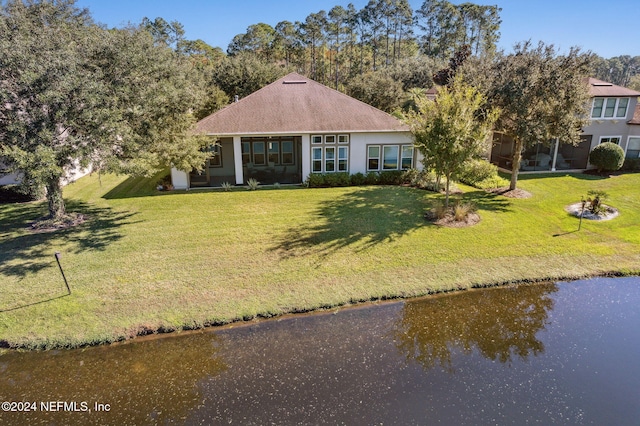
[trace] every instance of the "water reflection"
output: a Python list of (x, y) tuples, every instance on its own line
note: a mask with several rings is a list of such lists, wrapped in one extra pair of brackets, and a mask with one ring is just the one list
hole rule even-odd
[(551, 283), (510, 288), (489, 289), (406, 303), (395, 326), (394, 335), (398, 349), (409, 359), (415, 360), (427, 370), (437, 365), (453, 372), (452, 352), (459, 350), (468, 355), (475, 349), (486, 358), (503, 363), (511, 362), (515, 355), (524, 361), (531, 355), (535, 356), (544, 353), (544, 343), (536, 337), (538, 332), (544, 329), (550, 312), (555, 304), (550, 295), (558, 291), (557, 285)]
[(97, 403), (109, 404), (111, 411), (102, 413), (89, 412), (23, 413), (0, 413), (0, 424), (27, 424), (37, 420), (50, 422), (54, 418), (62, 424), (129, 424), (162, 423), (184, 419), (189, 411), (196, 408), (202, 399), (198, 386), (199, 382), (218, 374), (228, 368), (218, 355), (218, 337), (212, 333), (199, 333), (114, 346), (89, 348), (82, 350), (21, 353), (9, 353), (0, 357), (0, 401), (45, 401), (87, 402), (90, 409)]

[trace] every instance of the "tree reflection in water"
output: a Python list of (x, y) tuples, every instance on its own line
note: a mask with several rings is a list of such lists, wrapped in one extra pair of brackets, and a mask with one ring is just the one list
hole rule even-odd
[(406, 303), (394, 328), (394, 336), (398, 349), (410, 360), (415, 360), (427, 370), (439, 365), (446, 370), (453, 372), (452, 351), (460, 350), (468, 354), (475, 349), (486, 358), (503, 363), (511, 362), (515, 355), (526, 361), (530, 354), (536, 356), (544, 352), (544, 345), (535, 335), (547, 325), (548, 314), (553, 308), (554, 302), (549, 295), (559, 290), (555, 284), (551, 283), (473, 291)]

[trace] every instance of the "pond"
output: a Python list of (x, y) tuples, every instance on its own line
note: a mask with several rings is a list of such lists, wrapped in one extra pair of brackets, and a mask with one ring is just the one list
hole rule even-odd
[(640, 278), (600, 278), (591, 280), (476, 290), (409, 301), (382, 303), (318, 314), (297, 316), (102, 347), (35, 353), (10, 352), (0, 356), (0, 401), (15, 402), (0, 412), (1, 424), (153, 424), (157, 423), (216, 424), (342, 424), (508, 424), (638, 424), (640, 409)]

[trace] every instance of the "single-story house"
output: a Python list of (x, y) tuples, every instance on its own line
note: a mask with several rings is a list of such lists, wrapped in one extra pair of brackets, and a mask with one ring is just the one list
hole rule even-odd
[[(90, 173), (91, 171), (91, 167), (84, 168), (76, 161), (71, 169), (67, 170), (61, 184), (66, 185)], [(15, 185), (20, 183), (22, 179), (22, 173), (10, 172), (6, 166), (0, 161), (0, 186), (9, 185)]]
[[(640, 158), (640, 105), (638, 99), (640, 92), (589, 77), (588, 81), (591, 98), (590, 122), (582, 131), (582, 142), (576, 146), (556, 141), (542, 142), (533, 147), (526, 149), (522, 154), (520, 171), (583, 170), (589, 167), (588, 159), (590, 151), (602, 142), (614, 142), (624, 149), (626, 158)], [(512, 158), (514, 143), (512, 139), (501, 133), (495, 132), (493, 138), (493, 144), (489, 161), (508, 171), (511, 170)]]
[(296, 73), (291, 73), (280, 79), (210, 115), (197, 123), (198, 130), (217, 139), (217, 143), (210, 148), (214, 154), (201, 172), (171, 169), (172, 185), (177, 189), (218, 186), (225, 182), (241, 185), (253, 178), (264, 184), (279, 183), (301, 183), (312, 173), (361, 172), (399, 170), (420, 166), (418, 154), (414, 148), (411, 134), (408, 126), (389, 114)]

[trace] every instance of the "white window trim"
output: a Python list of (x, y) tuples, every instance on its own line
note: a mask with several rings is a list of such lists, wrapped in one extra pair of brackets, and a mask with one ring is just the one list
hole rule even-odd
[(325, 135), (324, 138), (324, 143), (327, 144), (335, 144), (336, 142), (336, 136), (334, 135)]
[(600, 136), (599, 140), (599, 144), (602, 144), (604, 139), (618, 138), (619, 142), (618, 143), (619, 147), (622, 141), (622, 135), (614, 135), (612, 136)]
[[(324, 169), (324, 151), (322, 147), (317, 147), (317, 146), (311, 148), (311, 172), (314, 173), (323, 173)], [(314, 162), (316, 161), (320, 161), (320, 170), (314, 170)], [(315, 151), (318, 150), (321, 152), (320, 159), (315, 159), (314, 156), (314, 151)]]
[[(405, 158), (410, 158), (411, 160), (411, 165), (410, 169), (414, 167), (415, 149), (414, 145), (404, 144), (400, 146), (400, 153), (399, 157), (400, 157), (399, 163), (400, 170), (405, 170), (402, 163)], [(404, 157), (403, 154), (403, 149), (407, 147), (411, 148), (411, 157)]]
[[(631, 103), (630, 98), (626, 97), (615, 98), (613, 97), (594, 97), (592, 102), (592, 106), (590, 112), (590, 118), (593, 120), (620, 120), (625, 119), (628, 114), (630, 108), (629, 107)], [(613, 117), (605, 117), (606, 105), (608, 99), (615, 99), (614, 112)], [(621, 99), (628, 99), (626, 108), (625, 115), (620, 117), (616, 115), (618, 110), (619, 103)], [(602, 109), (600, 115), (601, 116), (593, 116), (593, 110), (597, 99), (602, 99), (603, 101)]]
[[(627, 158), (627, 153), (629, 146), (630, 140), (633, 139), (640, 139), (640, 135), (630, 135), (629, 137), (628, 135), (627, 142), (625, 148), (625, 158)], [(640, 158), (640, 152), (639, 155), (637, 158)]]
[(337, 140), (339, 144), (349, 144), (349, 135), (347, 134), (340, 134), (339, 136), (338, 134)]
[[(349, 147), (347, 146), (339, 146), (338, 148), (337, 146), (336, 159), (336, 172), (349, 172)], [(346, 160), (346, 170), (340, 170), (340, 163), (341, 159)], [(345, 158), (341, 158), (340, 155), (340, 151), (344, 149), (346, 154)]]
[[(367, 145), (366, 150), (367, 150), (366, 163), (366, 170), (369, 171), (379, 171), (381, 167), (382, 147), (382, 145), (373, 144), (371, 145)], [(374, 169), (369, 168), (369, 160), (374, 158), (378, 159), (378, 168)], [(378, 156), (376, 157), (371, 157), (369, 154), (369, 149), (373, 147), (377, 147), (378, 149)]]
[[(322, 164), (323, 172), (326, 173), (335, 173), (337, 170), (337, 148), (334, 146), (327, 146), (329, 147), (324, 147), (324, 160)], [(334, 166), (332, 171), (327, 170), (326, 164), (330, 161), (333, 161)], [(333, 150), (333, 158), (329, 160), (329, 156), (326, 153), (330, 150)]]
[[(311, 144), (318, 145), (318, 144), (322, 144), (324, 139), (322, 135), (312, 135), (311, 138)], [(317, 137), (318, 139), (319, 137), (319, 142), (315, 141)]]
[[(387, 145), (383, 145), (382, 152), (382, 159), (381, 170), (384, 171), (400, 170), (401, 166), (401, 145), (395, 144), (385, 144)], [(385, 161), (384, 152), (384, 148), (391, 148), (389, 147), (393, 147), (397, 148), (397, 154), (395, 168), (385, 168), (384, 165)]]

